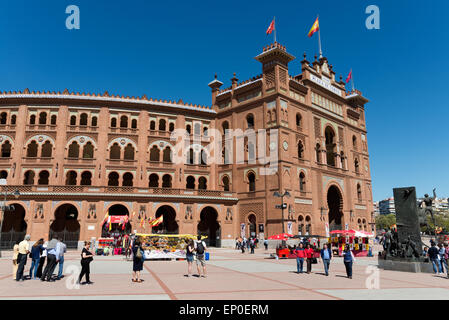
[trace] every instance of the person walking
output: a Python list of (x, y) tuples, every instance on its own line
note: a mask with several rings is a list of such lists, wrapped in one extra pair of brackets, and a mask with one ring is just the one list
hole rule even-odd
[(142, 248), (141, 243), (139, 239), (134, 240), (133, 250), (132, 248), (133, 256), (133, 275), (132, 282), (134, 282), (141, 283), (142, 281), (140, 278), (140, 273), (143, 269), (144, 257), (144, 252)]
[(441, 265), (439, 261), (439, 251), (436, 246), (435, 242), (431, 242), (431, 247), (429, 248), (427, 253), (430, 260), (432, 264), (433, 268), (435, 274), (438, 274), (442, 272), (441, 267)]
[[(195, 247), (197, 266), (198, 276), (206, 278), (207, 277), (206, 272), (205, 254), (207, 249), (205, 242), (202, 240), (200, 235), (197, 236), (197, 240), (195, 243)], [(201, 275), (200, 268), (200, 264), (201, 264), (203, 271), (203, 275)]]
[(42, 275), (41, 280), (42, 281), (54, 282), (55, 281), (52, 277), (54, 271), (60, 255), (60, 244), (57, 238), (53, 236), (53, 239), (48, 243), (47, 250), (47, 263)]
[(352, 272), (353, 262), (355, 262), (355, 258), (351, 250), (350, 249), (349, 245), (345, 245), (345, 248), (343, 252), (343, 259), (346, 270), (347, 276), (350, 279), (352, 279)]
[(445, 252), (444, 257), (444, 263), (446, 268), (447, 274), (448, 279), (449, 277), (449, 271), (448, 267), (449, 261), (448, 262), (449, 258), (449, 247), (448, 243), (444, 243)]
[(268, 249), (268, 241), (266, 238), (264, 241), (264, 245), (266, 252)]
[(445, 253), (445, 248), (444, 248), (442, 243), (439, 243), (438, 245), (439, 251), (439, 255), (438, 255), (440, 267), (441, 272), (443, 275), (446, 269), (446, 274), (447, 272), (447, 265), (445, 265), (445, 257), (444, 259)]
[(60, 243), (60, 247), (59, 264), (59, 269), (57, 277), (57, 280), (60, 280), (63, 276), (64, 255), (66, 253), (67, 249), (67, 247), (65, 243), (63, 243), (61, 238), (59, 238)]
[(29, 274), (30, 279), (36, 280), (37, 278), (37, 273), (40, 261), (41, 254), (44, 249), (43, 247), (44, 239), (41, 239), (38, 241), (32, 246), (31, 251), (31, 256), (32, 262)]
[(24, 269), (27, 261), (28, 255), (30, 252), (30, 244), (29, 246), (30, 235), (26, 235), (23, 241), (19, 243), (19, 252), (17, 262), (18, 260), (18, 267), (16, 277), (16, 281), (24, 281)]
[(312, 261), (314, 253), (313, 249), (312, 249), (310, 244), (308, 243), (306, 246), (305, 253), (306, 257), (307, 269), (307, 274), (310, 274), (312, 270)]
[(332, 252), (330, 248), (327, 244), (324, 244), (320, 255), (323, 262), (325, 274), (327, 276), (329, 276), (329, 272), (330, 262), (332, 258)]
[(303, 243), (299, 243), (299, 245), (300, 246), (296, 247), (295, 252), (297, 264), (297, 272), (298, 274), (303, 273), (303, 269), (304, 259), (306, 258), (306, 254), (304, 248)]
[(194, 252), (195, 248), (193, 239), (191, 239), (188, 244), (186, 248), (186, 258), (188, 265), (188, 272), (186, 276), (189, 277), (191, 276), (192, 272), (192, 266), (194, 258)]
[(13, 264), (13, 280), (16, 280), (18, 267), (18, 261), (19, 249), (19, 245), (20, 241), (18, 239), (13, 247), (13, 260), (12, 258)]
[(83, 277), (85, 276), (86, 280), (85, 284), (89, 285), (94, 283), (90, 281), (90, 264), (93, 260), (93, 254), (89, 251), (90, 249), (90, 242), (85, 240), (84, 244), (84, 248), (82, 249), (81, 258), (81, 265), (82, 269), (78, 279), (77, 284), (80, 284)]
[(37, 269), (36, 277), (39, 279), (42, 277), (43, 266), (44, 266), (47, 255), (47, 250), (48, 242), (45, 242), (42, 247), (43, 247), (43, 250), (42, 250), (39, 262), (39, 265)]
[(255, 244), (256, 246), (255, 242), (255, 239), (253, 238), (251, 238), (250, 243), (251, 254), (254, 254)]

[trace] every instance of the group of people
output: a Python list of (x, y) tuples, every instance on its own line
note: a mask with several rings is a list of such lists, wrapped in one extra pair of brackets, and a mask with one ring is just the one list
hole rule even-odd
[(449, 279), (448, 259), (449, 261), (449, 247), (447, 243), (440, 243), (437, 245), (433, 239), (430, 242), (431, 246), (428, 250), (424, 249), (423, 255), (427, 256), (432, 264), (434, 273), (437, 274), (446, 274)]
[[(24, 270), (29, 258), (31, 261), (31, 267), (29, 273), (29, 279), (53, 282), (53, 281), (60, 280), (63, 276), (64, 255), (67, 251), (67, 247), (62, 241), (55, 236), (49, 243), (44, 243), (44, 239), (40, 239), (31, 246), (30, 245), (30, 236), (26, 234), (24, 240), (16, 243), (13, 248), (13, 279), (20, 282), (25, 280)], [(55, 270), (59, 264), (59, 269), (56, 277), (52, 277)], [(43, 267), (46, 260), (47, 262), (45, 269)]]
[[(255, 247), (256, 249), (259, 242), (259, 240), (255, 237), (251, 237), (248, 239), (245, 237), (241, 238), (236, 238), (236, 245), (235, 249), (237, 250), (241, 250), (242, 253), (245, 253), (245, 248), (248, 250), (250, 250), (250, 253), (253, 254), (255, 253)], [(268, 243), (265, 244), (265, 241), (264, 243), (265, 247), (268, 248)]]
[[(309, 243), (300, 242), (298, 246), (295, 247), (293, 251), (296, 256), (297, 266), (297, 273), (300, 274), (304, 273), (303, 269), (304, 261), (306, 261), (307, 266), (306, 273), (310, 274), (312, 270), (312, 264), (317, 264), (318, 260), (315, 256), (316, 249)], [(325, 275), (329, 276), (330, 263), (333, 256), (331, 247), (327, 244), (324, 244), (320, 252), (319, 256), (322, 261), (324, 268)], [(355, 258), (348, 245), (343, 252), (343, 261), (345, 266), (347, 277), (352, 280), (352, 268)]]

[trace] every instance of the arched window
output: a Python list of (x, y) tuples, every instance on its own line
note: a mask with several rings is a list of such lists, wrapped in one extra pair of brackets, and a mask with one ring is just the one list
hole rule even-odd
[(302, 125), (302, 118), (300, 114), (298, 112), (296, 115), (296, 126), (300, 128)]
[(47, 140), (42, 146), (41, 155), (42, 158), (51, 158), (52, 156), (52, 151), (53, 147), (50, 141)]
[(127, 128), (128, 126), (128, 117), (123, 115), (122, 117), (121, 115), (120, 122), (120, 127), (123, 128)]
[(252, 172), (251, 172), (247, 175), (249, 186), (249, 192), (255, 192), (255, 174)]
[(134, 160), (134, 154), (135, 150), (132, 144), (128, 144), (125, 148), (124, 153), (124, 159), (127, 160)]
[(357, 150), (357, 139), (355, 135), (352, 137), (353, 149)]
[(11, 156), (11, 145), (9, 141), (5, 141), (2, 146), (1, 149), (1, 157), (4, 158), (10, 158)]
[(206, 138), (208, 135), (208, 129), (209, 128), (205, 127), (203, 129), (203, 134)]
[(16, 119), (17, 119), (16, 115), (12, 115), (11, 120), (11, 125), (15, 125), (16, 123)]
[(41, 112), (39, 115), (39, 124), (41, 125), (45, 125), (47, 122), (47, 113), (45, 112)]
[(25, 172), (24, 177), (23, 184), (26, 185), (33, 185), (34, 183), (34, 179), (35, 175), (34, 171), (28, 170), (30, 171)]
[(341, 151), (340, 156), (341, 163), (343, 171), (344, 170), (346, 170), (345, 165), (345, 156), (343, 151)]
[(230, 191), (230, 183), (229, 178), (228, 176), (224, 176), (222, 180), (223, 186), (223, 190), (226, 191)]
[(190, 134), (191, 134), (191, 125), (187, 125), (186, 128), (187, 133)]
[(362, 229), (362, 223), (361, 219), (358, 219), (357, 223), (358, 222), (359, 231), (360, 230)]
[(156, 130), (155, 128), (155, 124), (156, 125), (154, 120), (153, 119), (150, 123), (150, 130)]
[(201, 190), (206, 190), (207, 188), (207, 179), (204, 177), (200, 177), (198, 181), (198, 189)]
[(8, 175), (8, 172), (6, 170), (2, 170), (1, 172), (0, 170), (0, 179), (7, 179)]
[(117, 126), (117, 119), (115, 118), (111, 118), (111, 128), (116, 128)]
[(98, 124), (98, 118), (95, 116), (93, 116), (91, 120), (91, 125), (92, 127), (96, 127)]
[(304, 229), (304, 217), (300, 215), (298, 218), (298, 233), (299, 235), (303, 235)]
[(122, 184), (123, 186), (127, 186), (132, 187), (133, 185), (133, 175), (130, 173), (125, 173), (123, 176), (123, 180)]
[(33, 158), (37, 157), (38, 151), (38, 146), (37, 142), (33, 140), (27, 147), (27, 157), (32, 158)]
[(159, 148), (155, 145), (150, 149), (150, 161), (157, 162), (161, 161), (160, 160), (160, 152)]
[(325, 131), (326, 148), (327, 160), (327, 164), (330, 166), (335, 166), (335, 150), (336, 146), (335, 141), (335, 134), (333, 130), (329, 127), (327, 127)]
[(7, 114), (6, 112), (2, 112), (0, 115), (0, 123), (1, 125), (5, 125), (7, 122)]
[(159, 186), (159, 176), (156, 174), (151, 174), (149, 178), (149, 187), (152, 188), (158, 188)]
[(69, 146), (68, 157), (71, 158), (79, 158), (79, 146), (77, 142), (75, 141)]
[(192, 176), (188, 176), (186, 180), (186, 189), (195, 189), (195, 178)]
[(131, 126), (131, 128), (136, 129), (137, 129), (137, 119), (132, 119)]
[(45, 170), (39, 173), (39, 176), (38, 185), (48, 185), (49, 183), (49, 172)]
[(357, 198), (360, 202), (362, 199), (362, 193), (360, 184), (357, 184)]
[(166, 174), (166, 175), (163, 176), (162, 183), (162, 187), (165, 188), (171, 188), (172, 186), (172, 179), (171, 175)]
[(247, 122), (247, 128), (250, 129), (254, 129), (254, 116), (252, 114), (248, 114), (246, 118)]
[(77, 183), (77, 172), (73, 171), (69, 171), (66, 176), (66, 180), (65, 184), (68, 185), (76, 185)]
[(74, 115), (72, 116), (71, 116), (70, 120), (70, 124), (71, 126), (75, 126), (77, 121), (76, 116)]
[(315, 148), (316, 154), (316, 159), (317, 163), (321, 163), (321, 159), (320, 154), (321, 148), (319, 143), (317, 143)]
[(172, 121), (169, 125), (169, 132), (173, 132), (175, 128), (175, 125)]
[(366, 219), (363, 219), (362, 222), (364, 232), (365, 231), (367, 231), (367, 226)]
[(52, 115), (51, 118), (51, 125), (56, 125), (57, 123), (57, 116), (56, 115)]
[(359, 173), (359, 163), (358, 159), (355, 159), (354, 164), (356, 174), (357, 173)]
[(302, 141), (299, 141), (298, 144), (297, 149), (298, 147), (298, 157), (299, 159), (303, 159), (304, 155), (304, 149)]
[(83, 158), (86, 159), (93, 159), (94, 157), (94, 148), (91, 142), (90, 141), (86, 143), (83, 148)]
[(163, 162), (171, 163), (172, 161), (172, 154), (171, 149), (170, 147), (166, 147), (163, 152)]
[(115, 142), (111, 147), (110, 150), (110, 159), (117, 160), (119, 160), (121, 156), (121, 149), (117, 142), (116, 144)]
[(166, 121), (164, 119), (160, 119), (159, 122), (159, 131), (166, 131)]
[(312, 234), (312, 227), (311, 220), (310, 216), (307, 216), (306, 219), (306, 235), (308, 235)]
[(299, 176), (299, 187), (301, 192), (305, 192), (306, 191), (305, 186), (306, 182), (305, 181), (305, 175), (302, 171)]
[(92, 173), (88, 171), (86, 171), (81, 174), (81, 185), (84, 186), (91, 186), (92, 184)]
[(119, 186), (119, 174), (116, 172), (111, 172), (108, 176), (108, 186)]
[(192, 148), (191, 147), (187, 153), (187, 164), (194, 164), (194, 152)]
[(34, 125), (36, 121), (36, 116), (35, 115), (31, 115), (30, 118), (30, 125)]
[(82, 113), (80, 116), (80, 126), (87, 126), (88, 122), (88, 115), (86, 113)]
[(201, 157), (200, 162), (201, 160), (201, 165), (207, 165), (208, 160), (207, 153), (203, 150), (202, 149), (200, 155)]

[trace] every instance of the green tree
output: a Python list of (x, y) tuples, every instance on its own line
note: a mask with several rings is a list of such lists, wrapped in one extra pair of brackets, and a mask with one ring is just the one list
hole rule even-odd
[(396, 217), (394, 214), (391, 214), (387, 215), (380, 215), (376, 217), (376, 229), (379, 231), (383, 229), (387, 229), (396, 224)]

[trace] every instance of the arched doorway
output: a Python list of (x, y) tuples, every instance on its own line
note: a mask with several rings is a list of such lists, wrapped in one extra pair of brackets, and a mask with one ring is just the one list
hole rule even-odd
[(170, 206), (166, 205), (164, 205), (157, 209), (155, 217), (156, 219), (163, 215), (163, 223), (162, 223), (158, 226), (152, 228), (152, 233), (167, 234), (178, 234), (179, 232), (179, 227), (177, 222), (176, 221), (176, 213), (175, 209)]
[(331, 186), (328, 191), (327, 196), (327, 200), (329, 211), (329, 227), (330, 231), (337, 230), (341, 230), (343, 223), (343, 199), (339, 189), (335, 186)]
[(210, 207), (206, 207), (201, 211), (200, 216), (200, 221), (198, 224), (198, 235), (207, 236), (205, 240), (206, 246), (217, 247), (221, 247), (221, 234), (220, 225), (217, 220), (218, 216), (217, 212), (214, 208)]
[(256, 237), (257, 230), (256, 217), (254, 214), (250, 214), (248, 217), (249, 227), (249, 237)]
[(51, 239), (56, 236), (61, 238), (63, 242), (67, 245), (67, 248), (74, 249), (78, 248), (78, 245), (80, 233), (80, 225), (78, 221), (78, 212), (77, 208), (73, 205), (69, 204), (63, 204), (57, 208), (54, 214), (55, 219), (50, 226), (49, 238)]
[(13, 204), (11, 207), (12, 211), (6, 211), (4, 214), (4, 219), (1, 232), (0, 243), (0, 249), (12, 249), (16, 241), (22, 241), (26, 234), (27, 229), (27, 225), (24, 219), (26, 214), (24, 207), (19, 204)]
[(129, 211), (126, 206), (119, 204), (110, 207), (108, 212), (111, 219), (110, 221), (111, 225), (109, 228), (109, 224), (106, 220), (102, 228), (102, 237), (109, 237), (120, 238), (122, 235), (131, 233), (132, 225), (128, 222), (130, 221), (126, 222), (126, 216), (130, 217), (129, 216)]

